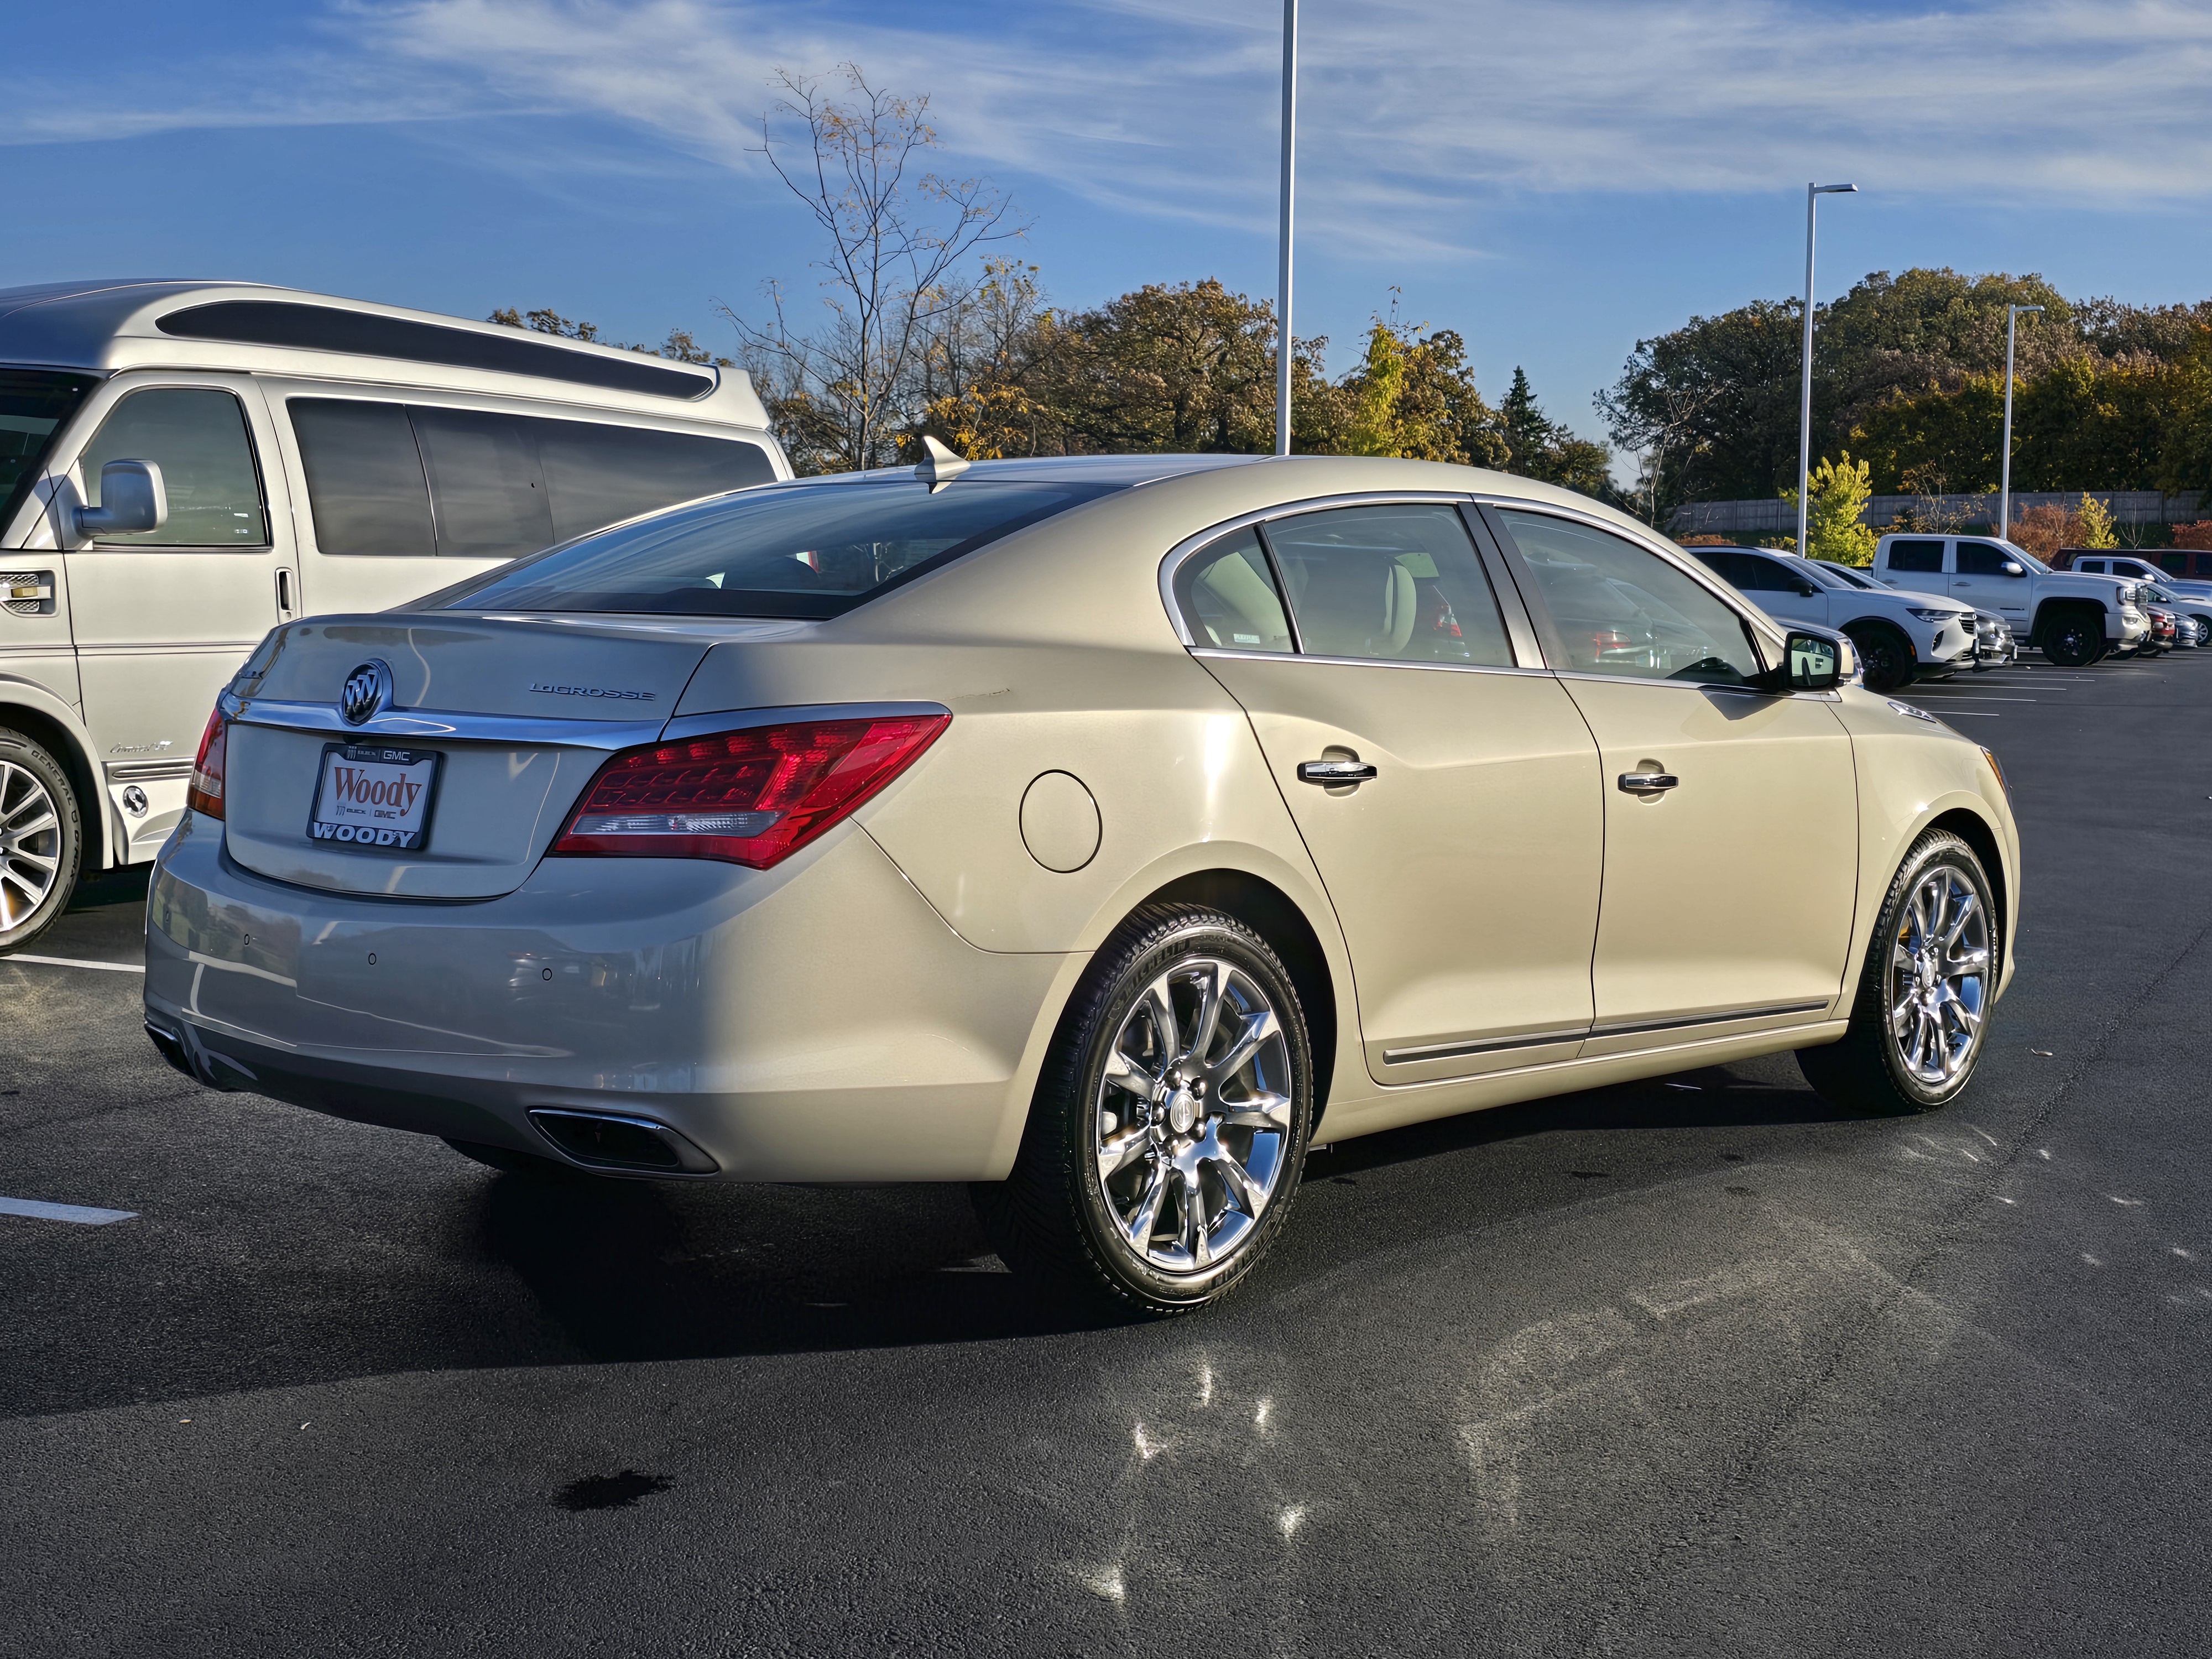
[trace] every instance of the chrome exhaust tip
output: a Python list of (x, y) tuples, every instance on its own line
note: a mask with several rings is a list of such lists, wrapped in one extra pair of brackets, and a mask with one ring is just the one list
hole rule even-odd
[(639, 1115), (539, 1107), (527, 1113), (535, 1128), (568, 1159), (589, 1169), (669, 1176), (719, 1174), (719, 1165), (700, 1148), (673, 1129)]

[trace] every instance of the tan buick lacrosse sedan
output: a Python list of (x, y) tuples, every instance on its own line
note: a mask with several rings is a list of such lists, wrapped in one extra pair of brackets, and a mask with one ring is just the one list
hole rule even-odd
[(163, 851), (149, 900), (146, 1024), (165, 1054), (205, 1083), (424, 1133), (498, 1169), (701, 1180), (969, 1182), (991, 1237), (1017, 1270), (1160, 1314), (1203, 1306), (1251, 1269), (1288, 1218), (1307, 1147), (1437, 1116), (1785, 1049), (1838, 1103), (1869, 1112), (1939, 1106), (1966, 1085), (2010, 969), (2018, 836), (1993, 757), (1924, 714), (1859, 689), (1840, 636), (1784, 629), (1648, 530), (1580, 496), (1492, 472), (1388, 459), (1145, 457), (963, 465), (947, 456), (915, 470), (778, 483), (697, 501), (601, 531), (389, 613), (301, 619), (270, 633), (222, 700), (202, 743), (190, 811)]

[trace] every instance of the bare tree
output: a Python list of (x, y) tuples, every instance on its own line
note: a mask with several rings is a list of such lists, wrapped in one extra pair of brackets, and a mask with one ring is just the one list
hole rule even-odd
[[(779, 70), (775, 82), (787, 94), (763, 121), (762, 155), (812, 216), (829, 242), (829, 253), (817, 262), (828, 319), (817, 329), (795, 326), (781, 283), (767, 285), (772, 317), (758, 326), (725, 307), (793, 448), (822, 470), (863, 468), (894, 459), (898, 436), (919, 420), (933, 333), (966, 299), (960, 263), (981, 245), (1023, 234), (1010, 202), (981, 178), (953, 179), (920, 168), (939, 137), (927, 118), (928, 98), (902, 98), (870, 84), (857, 64), (839, 70), (849, 96), (842, 102), (824, 94), (823, 79)], [(800, 143), (786, 145), (777, 137), (779, 121), (799, 125)]]

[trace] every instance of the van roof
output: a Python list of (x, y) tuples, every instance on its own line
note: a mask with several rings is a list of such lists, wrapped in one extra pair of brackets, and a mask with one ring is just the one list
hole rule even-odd
[(142, 368), (215, 368), (359, 381), (399, 382), (517, 394), (765, 428), (767, 416), (746, 374), (489, 324), (255, 283), (121, 277), (0, 289), (0, 362), (112, 373)]

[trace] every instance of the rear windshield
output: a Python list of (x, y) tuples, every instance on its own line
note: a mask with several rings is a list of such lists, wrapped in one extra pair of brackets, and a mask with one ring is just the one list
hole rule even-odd
[(56, 434), (96, 382), (98, 377), (49, 371), (0, 368), (0, 531), (4, 531), (18, 507), (34, 486)]
[(957, 481), (932, 494), (927, 483), (904, 478), (880, 483), (798, 483), (764, 487), (688, 505), (576, 540), (433, 595), (413, 608), (574, 611), (815, 618), (840, 615), (893, 586), (1040, 520), (1122, 487), (1105, 483)]

